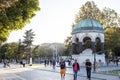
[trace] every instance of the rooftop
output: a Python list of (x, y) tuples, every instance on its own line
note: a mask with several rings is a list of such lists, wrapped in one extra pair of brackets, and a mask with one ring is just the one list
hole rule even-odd
[(80, 32), (82, 29), (82, 31), (85, 30), (94, 30), (103, 31), (103, 26), (100, 24), (101, 23), (96, 20), (94, 20), (90, 18), (85, 18), (87, 19), (84, 19), (78, 22), (74, 27), (72, 33)]

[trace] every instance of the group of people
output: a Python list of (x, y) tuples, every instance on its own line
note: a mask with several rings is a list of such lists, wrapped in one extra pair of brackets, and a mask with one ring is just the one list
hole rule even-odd
[(45, 59), (44, 61), (44, 65), (45, 67), (49, 65), (54, 67), (52, 68), (55, 69), (56, 63), (58, 61), (54, 60), (56, 59), (50, 60)]
[(25, 67), (26, 61), (25, 60), (21, 60), (20, 63), (20, 67), (23, 67), (21, 66)]
[[(59, 64), (60, 66), (60, 68), (61, 80), (65, 80), (66, 69), (66, 65), (64, 60), (62, 58)], [(73, 65), (72, 63), (73, 70), (74, 76), (73, 74), (74, 80), (77, 80), (77, 75), (79, 70), (80, 72), (80, 66), (76, 59), (75, 58)], [(89, 59), (87, 59), (85, 64), (87, 76), (88, 80), (91, 80), (91, 70), (92, 64)]]
[(8, 59), (4, 59), (3, 61), (4, 67), (3, 65), (4, 68), (9, 67), (10, 67), (10, 64)]

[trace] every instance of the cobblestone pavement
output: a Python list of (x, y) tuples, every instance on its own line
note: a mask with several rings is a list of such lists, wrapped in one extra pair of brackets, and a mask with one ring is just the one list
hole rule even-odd
[[(60, 80), (59, 66), (58, 68), (57, 66), (55, 70), (53, 69), (51, 68), (53, 67), (48, 66), (50, 67), (38, 66), (34, 66), (36, 67), (32, 66), (32, 67), (28, 66), (24, 68), (20, 68), (19, 64), (18, 66), (14, 65), (13, 67), (9, 68), (0, 68), (0, 80)], [(120, 80), (117, 76), (115, 76), (100, 74), (92, 73), (92, 79), (90, 80)], [(87, 80), (86, 75), (85, 67), (84, 69), (83, 66), (78, 74), (78, 80)], [(66, 80), (73, 80), (73, 75), (72, 68), (67, 68)], [(120, 67), (109, 67), (105, 68), (107, 67), (103, 67), (98, 69), (99, 70), (104, 70), (108, 69), (109, 70), (116, 69), (120, 69)]]
[[(92, 80), (120, 80), (118, 76), (108, 75), (95, 73), (92, 73)], [(110, 67), (100, 67), (96, 70), (99, 71), (103, 71), (108, 70), (106, 71), (110, 70), (114, 70), (118, 69), (116, 70), (120, 69), (120, 67), (112, 66), (108, 66)], [(81, 77), (78, 78), (82, 78), (84, 80), (84, 79), (87, 80), (85, 79), (86, 77), (86, 71), (84, 67), (81, 67), (80, 73), (77, 74)], [(52, 68), (48, 67), (45, 69), (45, 67), (40, 67), (42, 68), (38, 68), (42, 70), (47, 70), (54, 71), (50, 69)], [(67, 72), (68, 74), (72, 74), (73, 72), (72, 73), (72, 68), (67, 68)], [(59, 72), (59, 70), (60, 69), (56, 68), (56, 71)]]
[[(29, 68), (23, 68), (9, 69), (10, 68), (6, 69), (8, 68), (0, 70), (0, 72), (3, 72), (1, 73), (0, 74), (0, 80), (60, 80), (60, 74), (57, 69), (56, 71), (52, 69), (50, 70), (46, 70), (51, 68), (50, 67), (45, 70), (45, 67), (43, 71), (43, 66), (41, 70), (41, 68), (33, 68), (27, 67)], [(65, 78), (67, 79), (65, 80), (73, 80), (73, 76), (74, 75), (70, 74), (67, 73)], [(81, 80), (87, 80), (85, 76), (81, 77), (82, 76), (78, 76), (78, 80), (80, 79)], [(97, 79), (93, 78), (92, 80), (100, 80), (102, 79)]]
[(16, 75), (12, 74), (8, 73), (10, 74), (0, 74), (0, 80), (26, 80)]

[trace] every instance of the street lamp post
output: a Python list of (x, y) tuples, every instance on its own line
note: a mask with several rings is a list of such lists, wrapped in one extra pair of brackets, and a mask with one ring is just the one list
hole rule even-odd
[[(96, 51), (95, 44), (96, 46), (96, 42), (97, 41), (93, 42), (93, 46), (94, 58), (94, 65), (93, 63), (94, 67), (93, 65), (94, 71), (95, 73), (96, 69)], [(91, 12), (91, 16), (93, 20), (93, 12)], [(93, 28), (93, 23), (91, 19), (92, 26)], [(92, 11), (93, 6), (93, 4), (91, 9)]]
[(94, 47), (94, 73), (96, 70), (96, 51), (95, 44), (96, 46), (95, 41), (93, 45)]
[(94, 53), (94, 73), (96, 70), (96, 53)]

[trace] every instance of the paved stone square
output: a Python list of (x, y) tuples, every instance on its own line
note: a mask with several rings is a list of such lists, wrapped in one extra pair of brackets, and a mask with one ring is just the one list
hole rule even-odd
[[(43, 66), (27, 66), (24, 68), (22, 68), (18, 65), (15, 66), (17, 67), (13, 66), (12, 68), (12, 66), (9, 68), (2, 68), (1, 66), (0, 71), (0, 80), (60, 80), (60, 78), (59, 67), (56, 67), (56, 69), (52, 69), (52, 67), (50, 66), (45, 67)], [(91, 78), (92, 76), (91, 80), (120, 80), (118, 76), (106, 75), (102, 74), (92, 73)], [(78, 80), (87, 80), (86, 76), (86, 72), (85, 67), (81, 67), (81, 69), (79, 73), (78, 74)], [(73, 75), (72, 68), (68, 67), (70, 68), (67, 68), (66, 74), (65, 78), (67, 78), (64, 80), (73, 80)], [(101, 67), (96, 70), (98, 71), (105, 70), (120, 69), (120, 67), (112, 66), (110, 67)]]

